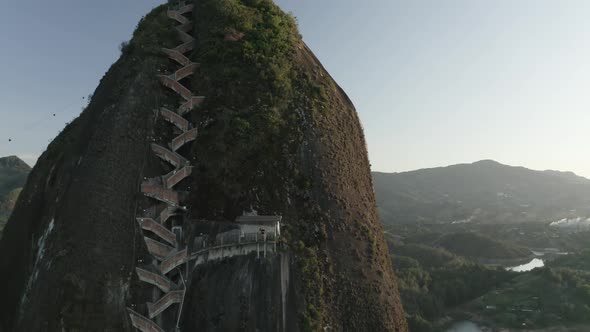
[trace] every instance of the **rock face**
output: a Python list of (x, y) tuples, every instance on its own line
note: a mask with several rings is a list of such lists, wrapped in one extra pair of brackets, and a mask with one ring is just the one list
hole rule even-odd
[[(188, 111), (186, 117), (199, 129), (195, 142), (176, 151), (193, 164), (192, 174), (179, 184), (188, 194), (179, 196), (180, 204), (188, 207), (188, 215), (177, 221), (184, 229), (187, 245), (201, 232), (217, 232), (245, 212), (283, 216), (282, 252), (260, 260), (253, 254), (200, 265), (191, 271), (178, 325), (185, 331), (324, 331), (407, 331), (389, 257), (376, 210), (363, 132), (353, 105), (301, 40), (293, 19), (267, 0), (195, 0), (192, 29), (197, 42), (189, 60), (199, 64), (199, 71), (181, 83), (194, 94), (207, 96), (200, 106)], [(166, 168), (152, 152), (149, 144), (157, 140), (169, 142), (176, 135), (153, 110), (177, 104), (178, 95), (163, 87), (156, 75), (173, 72), (169, 57), (161, 49), (178, 46), (178, 35), (163, 6), (144, 18), (120, 58), (103, 78), (88, 108), (58, 136), (38, 161), (20, 197), (0, 243), (0, 271), (11, 271), (0, 275), (0, 331), (133, 331), (126, 308), (140, 308), (152, 295), (152, 290), (139, 280), (135, 269), (140, 263), (152, 261), (135, 218), (147, 199), (140, 194), (141, 182)]]
[[(142, 49), (122, 56), (102, 79), (88, 108), (59, 135), (38, 160), (7, 224), (0, 246), (0, 271), (11, 271), (1, 275), (1, 323), (7, 331), (112, 330), (131, 330), (126, 313), (126, 305), (133, 289), (133, 271), (136, 259), (146, 251), (141, 245), (141, 237), (133, 220), (142, 166), (149, 147), (145, 140), (153, 125), (153, 111), (163, 92), (155, 75), (151, 75), (164, 61), (155, 45), (144, 43)], [(167, 20), (161, 9), (146, 17), (136, 32), (137, 44), (145, 34), (165, 29)]]

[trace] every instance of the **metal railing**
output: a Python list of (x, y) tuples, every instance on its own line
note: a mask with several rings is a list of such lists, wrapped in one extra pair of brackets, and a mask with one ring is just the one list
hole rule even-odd
[(227, 246), (239, 244), (272, 242), (276, 242), (278, 238), (275, 233), (263, 233), (259, 232), (251, 233), (242, 233), (239, 231), (232, 231), (219, 234), (212, 239), (207, 236), (202, 236), (195, 238), (194, 243), (193, 250), (198, 251), (202, 249), (213, 248), (223, 246)]
[[(242, 233), (237, 230), (219, 234), (213, 239), (209, 239), (208, 236), (202, 236), (194, 239), (192, 251), (190, 254), (189, 260), (193, 260), (204, 254), (214, 250), (238, 246), (246, 246), (256, 244), (268, 244), (273, 246), (270, 248), (276, 248), (279, 238), (275, 233), (267, 233), (265, 234), (260, 232), (252, 233)], [(265, 245), (259, 249), (264, 251), (266, 256), (267, 247)]]

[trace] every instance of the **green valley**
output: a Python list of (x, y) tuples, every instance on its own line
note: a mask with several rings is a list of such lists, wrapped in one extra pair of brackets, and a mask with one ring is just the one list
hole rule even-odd
[[(577, 329), (590, 323), (590, 233), (584, 225), (589, 214), (586, 204), (590, 181), (567, 172), (535, 171), (486, 161), (476, 163), (394, 174), (374, 173), (374, 184), (385, 233), (409, 326), (412, 332), (445, 331), (456, 322), (473, 322), (483, 331), (587, 331)], [(582, 221), (582, 227), (570, 227), (570, 223)]]

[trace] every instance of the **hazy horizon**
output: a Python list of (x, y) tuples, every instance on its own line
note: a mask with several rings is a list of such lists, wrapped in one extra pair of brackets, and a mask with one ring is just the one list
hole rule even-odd
[[(590, 98), (584, 90), (590, 83), (590, 49), (584, 40), (590, 32), (590, 3), (580, 0), (567, 2), (526, 0), (518, 2), (503, 0), (489, 3), (455, 0), (445, 2), (373, 0), (360, 5), (350, 0), (337, 1), (277, 0), (278, 5), (297, 16), (303, 38), (355, 104), (364, 127), (373, 171), (398, 172), (492, 159), (505, 164), (540, 170), (553, 169), (590, 177), (590, 157), (583, 153), (584, 143), (589, 141), (586, 126), (590, 121)], [(11, 121), (0, 122), (0, 156), (17, 155), (31, 164), (67, 122), (77, 116), (104, 74), (119, 55), (118, 44), (130, 38), (138, 20), (161, 1), (148, 0), (140, 2), (110, 0), (90, 4), (67, 0), (49, 2), (33, 1), (0, 4), (0, 38), (11, 45), (0, 56), (0, 68), (8, 79), (0, 81), (0, 109)]]
[(453, 166), (464, 165), (469, 165), (474, 164), (479, 162), (490, 161), (498, 163), (504, 166), (510, 167), (514, 167), (518, 168), (523, 167), (531, 171), (537, 171), (542, 172), (549, 171), (556, 172), (567, 173), (571, 172), (578, 176), (580, 176), (589, 180), (590, 178), (580, 174), (568, 170), (552, 169), (536, 169), (527, 167), (520, 165), (513, 165), (505, 163), (504, 162), (492, 159), (482, 159), (484, 160), (479, 160), (471, 162), (462, 162), (454, 164), (447, 164), (430, 167), (426, 167), (415, 169), (400, 171), (384, 171), (372, 170), (372, 172), (379, 173), (391, 174), (406, 173), (416, 171), (433, 169), (440, 168), (444, 168)]

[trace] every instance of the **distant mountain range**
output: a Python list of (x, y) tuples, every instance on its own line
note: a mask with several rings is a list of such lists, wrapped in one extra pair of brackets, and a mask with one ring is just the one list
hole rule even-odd
[(570, 172), (546, 171), (536, 171), (521, 167), (507, 166), (491, 160), (484, 160), (470, 164), (464, 164), (399, 173), (373, 173), (375, 191), (383, 224), (410, 223), (508, 223), (531, 222), (549, 222), (568, 217), (590, 217), (590, 180)]
[(10, 215), (16, 201), (31, 169), (24, 161), (15, 156), (6, 157), (0, 158), (0, 235), (5, 223)]

